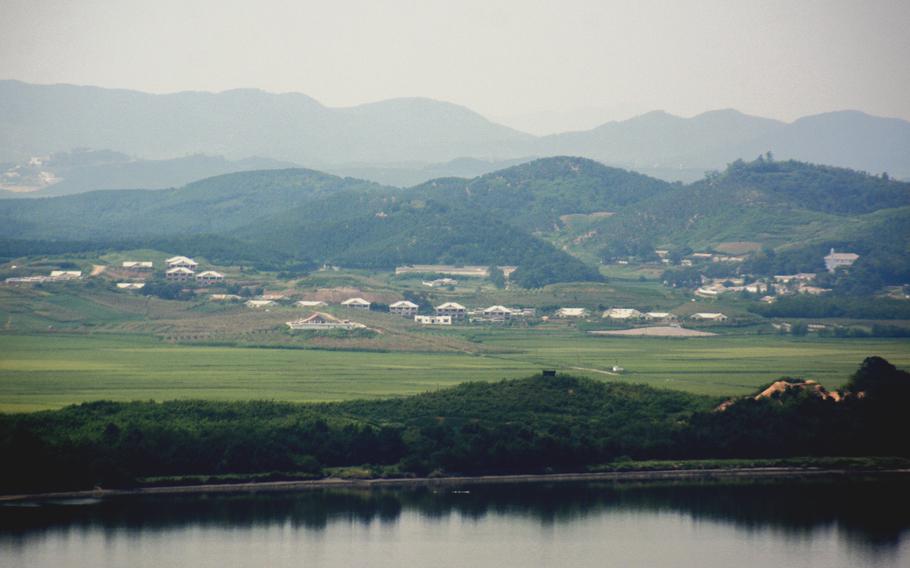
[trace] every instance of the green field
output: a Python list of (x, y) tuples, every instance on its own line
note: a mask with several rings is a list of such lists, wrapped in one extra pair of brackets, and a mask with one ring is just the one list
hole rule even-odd
[[(771, 336), (723, 336), (689, 339), (621, 338), (590, 337), (573, 330), (501, 329), (482, 332), (470, 331), (471, 339), (492, 348), (489, 353), (479, 354), (344, 351), (175, 345), (142, 335), (0, 334), (0, 412), (20, 412), (54, 408), (88, 400), (162, 400), (184, 398), (223, 400), (262, 399), (303, 402), (368, 398), (423, 392), (469, 380), (490, 380), (528, 376), (544, 367), (605, 380), (618, 380), (720, 396), (750, 393), (758, 385), (784, 375), (814, 378), (829, 387), (839, 386), (867, 355), (881, 355), (904, 369), (910, 366), (910, 341), (882, 339), (824, 339)], [(619, 377), (605, 374), (616, 363), (627, 370)]]

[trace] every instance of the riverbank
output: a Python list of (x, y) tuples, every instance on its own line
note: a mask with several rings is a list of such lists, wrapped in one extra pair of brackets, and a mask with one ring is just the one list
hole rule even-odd
[(827, 476), (888, 475), (906, 476), (910, 481), (910, 468), (828, 468), (784, 467), (727, 467), (708, 469), (633, 470), (590, 473), (532, 474), (405, 478), (350, 479), (328, 478), (313, 480), (275, 481), (147, 487), (124, 489), (98, 489), (83, 491), (55, 492), (12, 495), (0, 495), (0, 503), (97, 498), (121, 496), (160, 495), (201, 493), (232, 493), (255, 492), (297, 491), (332, 488), (379, 488), (428, 486), (433, 487), (450, 487), (470, 485), (612, 481), (650, 481), (750, 479), (819, 477)]

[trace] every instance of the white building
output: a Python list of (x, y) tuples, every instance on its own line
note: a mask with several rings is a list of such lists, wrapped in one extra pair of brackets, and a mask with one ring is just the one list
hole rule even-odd
[(619, 320), (635, 320), (643, 318), (642, 314), (639, 310), (630, 308), (612, 308), (603, 312), (602, 317), (605, 318)]
[(180, 266), (168, 269), (165, 273), (165, 279), (168, 281), (181, 282), (185, 282), (193, 280), (195, 274), (194, 271), (188, 268)]
[(55, 280), (69, 280), (80, 279), (82, 276), (82, 272), (80, 271), (53, 270), (50, 274), (50, 279)]
[(130, 271), (137, 272), (151, 272), (154, 267), (152, 261), (122, 261), (122, 268)]
[(406, 300), (402, 300), (389, 305), (389, 311), (390, 313), (406, 317), (411, 317), (417, 315), (419, 307), (417, 304)]
[(116, 284), (116, 288), (124, 290), (139, 290), (144, 288), (145, 284), (140, 282), (120, 282)]
[(482, 318), (487, 321), (500, 322), (510, 321), (516, 313), (512, 310), (500, 305), (495, 305), (482, 310)]
[(211, 284), (225, 281), (224, 280), (224, 275), (218, 272), (214, 271), (205, 271), (195, 275), (195, 279), (197, 283), (202, 284)]
[(829, 254), (824, 257), (825, 264), (828, 271), (833, 273), (838, 268), (851, 266), (859, 257), (859, 255), (852, 253), (837, 253), (834, 248), (831, 248)]
[(589, 316), (589, 311), (585, 308), (561, 308), (556, 312), (555, 316), (561, 318), (583, 318)]
[(700, 321), (705, 321), (722, 322), (728, 320), (727, 316), (722, 313), (716, 313), (704, 312), (702, 313), (696, 313), (691, 315), (689, 319)]
[(435, 314), (437, 316), (450, 316), (454, 320), (463, 320), (466, 316), (467, 311), (465, 307), (455, 302), (448, 302), (434, 308)]
[(667, 312), (647, 312), (642, 315), (646, 320), (653, 321), (672, 321), (676, 319), (676, 317), (674, 314)]
[(348, 320), (341, 320), (325, 313), (317, 312), (305, 318), (285, 323), (292, 330), (328, 330), (339, 329), (348, 330), (365, 328), (366, 327), (362, 324)]
[(295, 303), (296, 306), (301, 307), (311, 308), (316, 307), (324, 307), (328, 305), (325, 301), (311, 300), (300, 300)]
[(275, 302), (271, 300), (249, 300), (244, 304), (248, 307), (258, 309), (275, 305)]
[(354, 298), (350, 298), (340, 303), (345, 307), (364, 310), (369, 310), (372, 303), (362, 298), (356, 297)]
[(195, 261), (187, 257), (183, 256), (176, 256), (170, 258), (165, 261), (168, 268), (175, 268), (180, 267), (189, 269), (195, 271), (198, 265)]
[(430, 316), (416, 315), (414, 317), (414, 321), (419, 324), (426, 325), (452, 325), (452, 316)]

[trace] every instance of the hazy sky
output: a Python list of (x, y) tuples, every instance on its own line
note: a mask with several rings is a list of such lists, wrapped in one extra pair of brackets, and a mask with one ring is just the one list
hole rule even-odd
[(647, 1), (567, 0), (540, 2), (530, 0), (386, 1), (268, 1), (0, 0), (0, 77), (33, 82), (86, 84), (159, 92), (255, 87), (274, 92), (296, 91), (309, 94), (328, 106), (346, 106), (393, 97), (422, 96), (463, 104), (489, 117), (506, 118), (516, 124), (534, 119), (557, 124), (624, 117), (644, 110), (661, 109), (687, 116), (713, 109), (732, 107), (750, 113), (784, 119), (837, 109), (854, 108), (874, 114), (910, 119), (910, 0), (799, 0)]

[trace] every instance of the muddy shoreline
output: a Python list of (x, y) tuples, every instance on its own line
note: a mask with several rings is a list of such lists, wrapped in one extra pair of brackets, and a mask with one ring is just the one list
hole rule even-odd
[(253, 482), (146, 487), (126, 489), (102, 489), (79, 491), (0, 495), (0, 503), (10, 503), (20, 501), (38, 501), (151, 495), (296, 491), (332, 488), (383, 488), (424, 486), (429, 487), (451, 487), (484, 484), (548, 483), (557, 482), (691, 480), (706, 480), (819, 477), (824, 476), (893, 475), (904, 475), (910, 482), (910, 469), (871, 469), (776, 467), (758, 467), (754, 468), (733, 468), (633, 471), (589, 473), (493, 475), (464, 477), (352, 479), (330, 478), (313, 480)]

